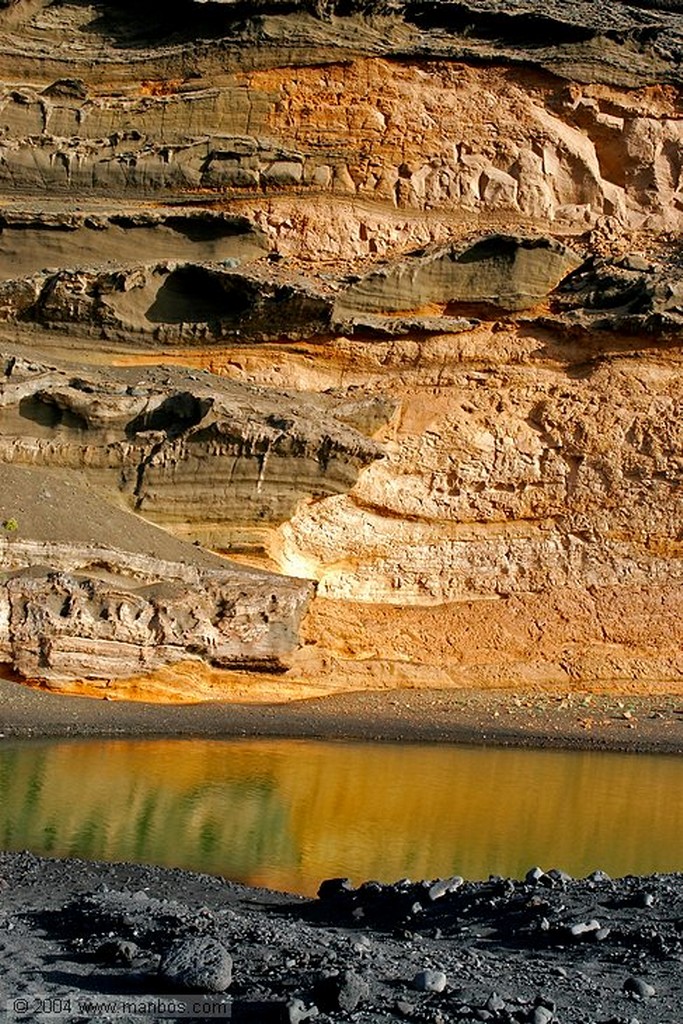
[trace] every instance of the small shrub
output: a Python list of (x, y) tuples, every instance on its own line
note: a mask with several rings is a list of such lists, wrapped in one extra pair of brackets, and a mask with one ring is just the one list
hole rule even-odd
[(19, 524), (16, 518), (10, 517), (4, 521), (2, 525), (5, 531), (10, 532), (14, 532), (18, 530)]

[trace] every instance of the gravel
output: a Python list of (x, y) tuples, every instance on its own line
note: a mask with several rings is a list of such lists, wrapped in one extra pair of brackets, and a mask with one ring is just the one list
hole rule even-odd
[[(235, 1021), (352, 1021), (358, 1024), (407, 1020), (429, 1024), (481, 1021), (513, 1024), (681, 1024), (683, 1004), (683, 874), (613, 880), (599, 875), (576, 880), (544, 874), (548, 882), (493, 877), (481, 882), (466, 881), (432, 901), (428, 892), (439, 880), (325, 887), (325, 898), (308, 899), (236, 885), (218, 877), (126, 864), (111, 865), (42, 859), (26, 853), (0, 855), (0, 988), (28, 1011), (8, 1020), (39, 1021), (45, 1000), (70, 998), (75, 1007), (95, 998), (194, 998), (185, 991), (200, 985), (203, 999), (216, 998)], [(641, 893), (651, 893), (654, 902), (644, 908)], [(593, 921), (608, 931), (600, 941)], [(590, 927), (575, 934), (572, 927), (583, 922)]]

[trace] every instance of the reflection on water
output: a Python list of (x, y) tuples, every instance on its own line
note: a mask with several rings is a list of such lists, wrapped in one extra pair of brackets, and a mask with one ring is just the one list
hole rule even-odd
[(520, 876), (532, 865), (559, 866), (579, 876), (599, 867), (614, 875), (683, 869), (683, 758), (429, 746), (328, 743), (311, 741), (119, 740), (115, 741), (5, 742), (0, 749), (0, 846), (49, 855), (146, 862), (185, 867), (251, 883), (306, 893), (314, 892), (322, 878), (343, 874), (355, 880), (433, 877), (457, 873), (474, 879), (491, 873)]

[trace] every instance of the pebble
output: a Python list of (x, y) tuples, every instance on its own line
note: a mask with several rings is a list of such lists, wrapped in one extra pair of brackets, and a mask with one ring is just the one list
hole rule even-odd
[(447, 983), (447, 978), (444, 972), (437, 970), (424, 970), (419, 972), (414, 976), (412, 984), (414, 988), (419, 991), (435, 993), (440, 993), (444, 991)]
[(653, 985), (641, 978), (631, 976), (624, 981), (623, 988), (624, 991), (633, 996), (640, 998), (646, 998), (653, 997), (656, 991)]
[(599, 921), (593, 919), (587, 922), (581, 922), (571, 925), (569, 930), (571, 935), (576, 938), (599, 932), (602, 927)]
[(288, 1024), (301, 1024), (301, 1022), (317, 1016), (319, 1012), (316, 1005), (307, 1008), (303, 1001), (298, 998), (294, 998), (287, 1004)]
[(320, 980), (315, 988), (315, 1001), (322, 1011), (329, 1011), (344, 1010), (348, 1012), (354, 1011), (361, 1002), (368, 999), (370, 994), (369, 984), (363, 977), (351, 970), (347, 970), (340, 974), (327, 975)]
[(430, 887), (428, 891), (428, 896), (431, 901), (435, 901), (450, 893), (454, 892), (464, 884), (464, 879), (460, 876), (453, 876), (446, 879), (440, 879), (434, 882)]
[(162, 958), (159, 970), (160, 976), (177, 988), (208, 993), (225, 992), (232, 982), (232, 958), (226, 948), (217, 940), (209, 936), (184, 938), (175, 942)]
[(545, 1006), (540, 1005), (534, 1008), (532, 1016), (532, 1024), (551, 1024), (555, 1017), (554, 1012)]
[(396, 1003), (396, 1010), (402, 1015), (409, 1018), (412, 1017), (416, 1010), (416, 1004), (404, 1000), (398, 1000)]

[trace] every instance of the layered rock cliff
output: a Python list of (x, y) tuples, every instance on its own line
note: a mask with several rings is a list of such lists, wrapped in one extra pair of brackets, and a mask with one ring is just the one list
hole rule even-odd
[[(468, 0), (462, 3), (261, 3), (256, 6), (187, 0), (173, 9), (108, 2), (59, 4), (28, 0), (0, 9), (0, 340), (4, 369), (0, 398), (1, 473), (50, 472), (177, 534), (264, 568), (288, 624), (217, 657), (209, 629), (184, 627), (178, 644), (148, 631), (134, 642), (144, 670), (188, 655), (218, 665), (286, 666), (288, 681), (332, 687), (436, 684), (680, 687), (683, 682), (681, 639), (681, 329), (683, 325), (683, 75), (683, 14), (675, 2), (550, 5), (531, 0)], [(66, 614), (0, 629), (5, 655), (29, 677), (125, 676), (134, 662), (122, 658), (114, 671), (93, 653), (104, 639), (102, 581), (68, 585), (54, 574), (84, 571), (80, 547), (42, 549), (6, 501), (3, 514), (20, 525), (3, 543), (7, 591), (31, 592), (36, 607), (59, 601)], [(227, 568), (225, 586), (248, 589), (250, 628), (265, 611), (250, 569)], [(51, 640), (66, 622), (70, 655), (49, 663), (25, 630)], [(146, 585), (177, 577), (156, 565), (141, 573)], [(183, 623), (188, 597), (180, 594), (168, 604)], [(318, 591), (295, 638), (312, 579)], [(96, 630), (70, 609), (87, 602)], [(33, 575), (34, 561), (47, 566), (49, 586)]]
[(4, 570), (0, 590), (0, 656), (26, 677), (65, 682), (77, 677), (113, 680), (197, 657), (217, 666), (279, 669), (296, 640), (298, 623), (309, 599), (309, 585), (236, 566), (175, 539), (78, 486), (73, 474), (63, 470), (57, 473), (4, 465), (1, 506), (4, 528), (0, 543)]

